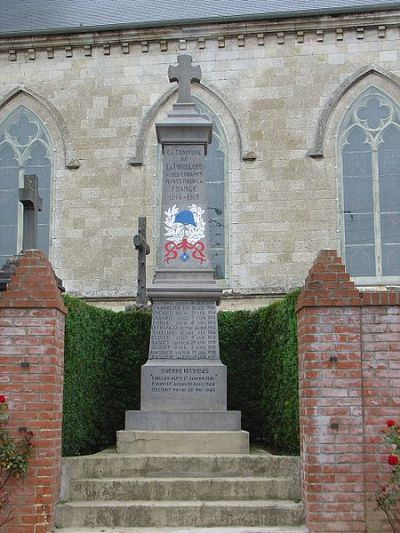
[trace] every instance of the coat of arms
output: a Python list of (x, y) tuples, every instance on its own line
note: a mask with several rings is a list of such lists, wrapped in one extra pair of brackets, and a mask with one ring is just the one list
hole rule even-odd
[(180, 261), (187, 262), (191, 258), (202, 263), (206, 261), (206, 257), (204, 253), (205, 247), (203, 240), (205, 237), (205, 228), (206, 224), (203, 218), (205, 210), (193, 203), (188, 209), (179, 210), (175, 205), (164, 212), (166, 216), (164, 224), (166, 232), (165, 235), (167, 239), (164, 248), (164, 261), (168, 263), (179, 258)]

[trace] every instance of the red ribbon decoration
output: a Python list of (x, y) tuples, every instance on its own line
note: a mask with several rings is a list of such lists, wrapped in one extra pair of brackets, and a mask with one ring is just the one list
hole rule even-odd
[(175, 260), (178, 256), (178, 250), (183, 250), (183, 252), (187, 252), (187, 250), (193, 250), (192, 254), (192, 258), (196, 260), (200, 261), (201, 264), (207, 260), (204, 253), (205, 246), (203, 242), (198, 241), (192, 245), (185, 238), (178, 244), (176, 244), (172, 241), (167, 241), (164, 248), (165, 250), (164, 261), (168, 263), (172, 260)]
[(168, 263), (169, 263), (170, 260), (174, 260), (178, 256), (178, 252), (176, 251), (176, 247), (175, 243), (171, 241), (167, 241), (165, 245), (165, 250), (164, 261)]
[(197, 260), (199, 260), (201, 264), (206, 260), (205, 254), (203, 252), (205, 248), (204, 242), (198, 241), (191, 247), (195, 250), (192, 253), (192, 257)]

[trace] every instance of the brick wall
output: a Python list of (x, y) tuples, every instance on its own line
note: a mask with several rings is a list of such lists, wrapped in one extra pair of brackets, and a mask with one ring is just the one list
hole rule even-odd
[(10, 484), (14, 519), (1, 529), (6, 533), (44, 533), (54, 527), (54, 506), (58, 498), (61, 461), (62, 400), (63, 382), (64, 326), (65, 309), (59, 288), (50, 264), (41, 251), (31, 250), (18, 256), (15, 267), (5, 291), (0, 294), (0, 392), (7, 397), (10, 417), (8, 427), (17, 438), (23, 436), (23, 427), (33, 432), (33, 455), (29, 462), (28, 475), (22, 483), (14, 481)]
[(400, 365), (398, 358), (400, 347), (400, 292), (359, 293), (350, 280), (340, 259), (334, 251), (321, 251), (310, 272), (297, 304), (298, 322), (301, 449), (303, 468), (303, 493), (309, 533), (319, 532), (352, 533), (360, 532), (379, 533), (388, 530), (385, 517), (376, 510), (375, 495), (378, 477), (382, 479), (390, 473), (381, 431), (389, 417), (399, 420), (400, 388)]

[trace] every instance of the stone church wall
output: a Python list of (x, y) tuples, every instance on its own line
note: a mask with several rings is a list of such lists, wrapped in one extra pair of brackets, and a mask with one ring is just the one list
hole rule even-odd
[[(320, 248), (340, 248), (335, 147), (335, 132), (348, 104), (371, 80), (396, 95), (399, 66), (399, 30), (396, 12), (382, 12), (377, 14), (295, 19), (286, 21), (219, 24), (142, 30), (4, 39), (0, 43), (0, 122), (21, 103), (37, 114), (47, 127), (54, 144), (50, 261), (69, 292), (117, 306), (135, 295), (137, 258), (132, 243), (138, 216), (146, 216), (153, 251), (155, 244), (160, 177), (154, 123), (166, 115), (176, 96), (166, 74), (169, 64), (175, 64), (178, 53), (190, 53), (203, 70), (202, 83), (194, 88), (194, 95), (217, 114), (228, 142), (226, 197), (226, 280), (222, 282), (227, 294), (226, 307), (257, 305), (300, 285)], [(149, 277), (156, 258), (150, 254)]]

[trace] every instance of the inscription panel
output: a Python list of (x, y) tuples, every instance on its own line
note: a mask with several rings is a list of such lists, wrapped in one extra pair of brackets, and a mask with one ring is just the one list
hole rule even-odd
[(157, 372), (151, 373), (151, 392), (156, 393), (164, 392), (173, 393), (194, 393), (207, 394), (216, 392), (216, 374), (209, 367), (198, 367), (196, 368), (162, 368)]
[(146, 411), (157, 410), (179, 410), (183, 411), (194, 410), (226, 410), (226, 368), (222, 363), (213, 361), (205, 362), (195, 362), (181, 361), (171, 364), (153, 360), (146, 363), (142, 368), (141, 409)]
[(179, 207), (183, 207), (193, 203), (204, 203), (205, 198), (203, 190), (204, 186), (204, 149), (200, 146), (177, 146), (173, 145), (165, 147), (164, 154), (164, 196), (163, 200), (167, 205), (171, 205), (175, 204)]
[(197, 145), (168, 145), (164, 147), (163, 160), (163, 183), (160, 243), (158, 262), (165, 268), (209, 268), (208, 231), (207, 212), (207, 198), (204, 153), (204, 147)]
[(149, 355), (149, 359), (187, 359), (191, 360), (208, 359), (219, 359), (219, 348), (216, 309), (215, 301), (203, 301), (190, 300), (186, 301), (159, 301), (153, 303), (151, 337)]

